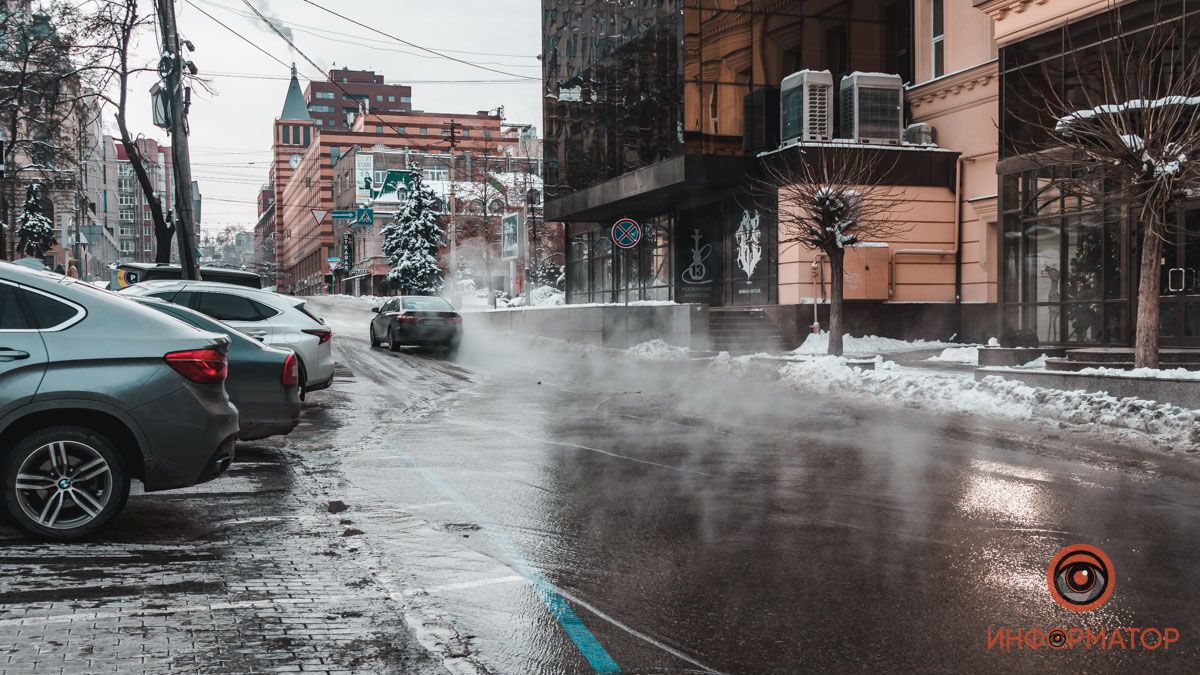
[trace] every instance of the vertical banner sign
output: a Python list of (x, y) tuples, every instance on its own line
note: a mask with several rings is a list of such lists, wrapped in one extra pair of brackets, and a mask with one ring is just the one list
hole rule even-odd
[(521, 235), (523, 212), (515, 212), (503, 216), (501, 222), (501, 259), (506, 260), (514, 260), (520, 257), (523, 239)]
[(355, 168), (356, 204), (366, 204), (371, 200), (373, 187), (374, 165), (374, 159), (373, 154), (358, 153), (355, 157)]

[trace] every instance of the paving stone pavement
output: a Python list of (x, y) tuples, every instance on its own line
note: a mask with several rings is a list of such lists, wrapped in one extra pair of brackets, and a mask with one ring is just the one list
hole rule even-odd
[(219, 480), (187, 490), (134, 495), (116, 526), (89, 542), (53, 545), (30, 542), (0, 525), (0, 674), (20, 673), (299, 672), (408, 672), (440, 669), (441, 664), (422, 649), (406, 627), (401, 612), (354, 560), (361, 546), (354, 525), (327, 491), (338, 461), (320, 441), (328, 400), (314, 395), (307, 406), (305, 422), (287, 439), (239, 445), (236, 465)]

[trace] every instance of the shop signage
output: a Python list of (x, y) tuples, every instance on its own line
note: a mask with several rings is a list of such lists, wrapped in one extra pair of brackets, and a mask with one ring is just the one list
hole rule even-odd
[(501, 259), (506, 260), (514, 260), (520, 257), (522, 238), (521, 234), (523, 217), (523, 212), (515, 212), (503, 216), (501, 220)]
[(358, 153), (355, 157), (355, 193), (356, 203), (361, 204), (365, 204), (369, 202), (372, 196), (374, 165), (374, 156), (370, 154)]

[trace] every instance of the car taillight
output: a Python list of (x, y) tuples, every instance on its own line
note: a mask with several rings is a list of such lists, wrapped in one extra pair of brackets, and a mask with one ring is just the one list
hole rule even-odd
[(298, 361), (294, 354), (289, 354), (286, 358), (283, 369), (282, 384), (285, 386), (292, 386), (299, 385), (299, 370)]
[(305, 329), (301, 332), (319, 337), (319, 344), (323, 344), (329, 341), (332, 337), (332, 330), (328, 328), (322, 328), (318, 329)]
[(228, 363), (226, 355), (213, 348), (182, 351), (165, 354), (164, 359), (173, 369), (190, 381), (203, 384), (219, 384), (226, 379), (228, 372)]
[(402, 323), (416, 323), (420, 321), (420, 317), (413, 315), (398, 315), (394, 318), (398, 321)]
[(446, 317), (446, 321), (453, 324), (462, 323), (462, 316), (455, 314), (453, 314)]

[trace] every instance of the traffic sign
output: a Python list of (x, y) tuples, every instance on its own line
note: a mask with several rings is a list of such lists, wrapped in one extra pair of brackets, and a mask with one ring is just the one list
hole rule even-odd
[(328, 213), (328, 210), (315, 209), (311, 209), (311, 213), (314, 219), (319, 226), (322, 223)]
[(336, 220), (356, 220), (356, 210), (334, 210), (332, 213), (332, 217)]
[(631, 249), (637, 246), (641, 240), (642, 234), (641, 228), (637, 222), (628, 218), (624, 218), (614, 223), (611, 231), (611, 235), (614, 245), (622, 249)]
[(374, 214), (373, 209), (360, 207), (357, 211), (355, 218), (355, 224), (360, 225), (373, 226), (374, 222)]

